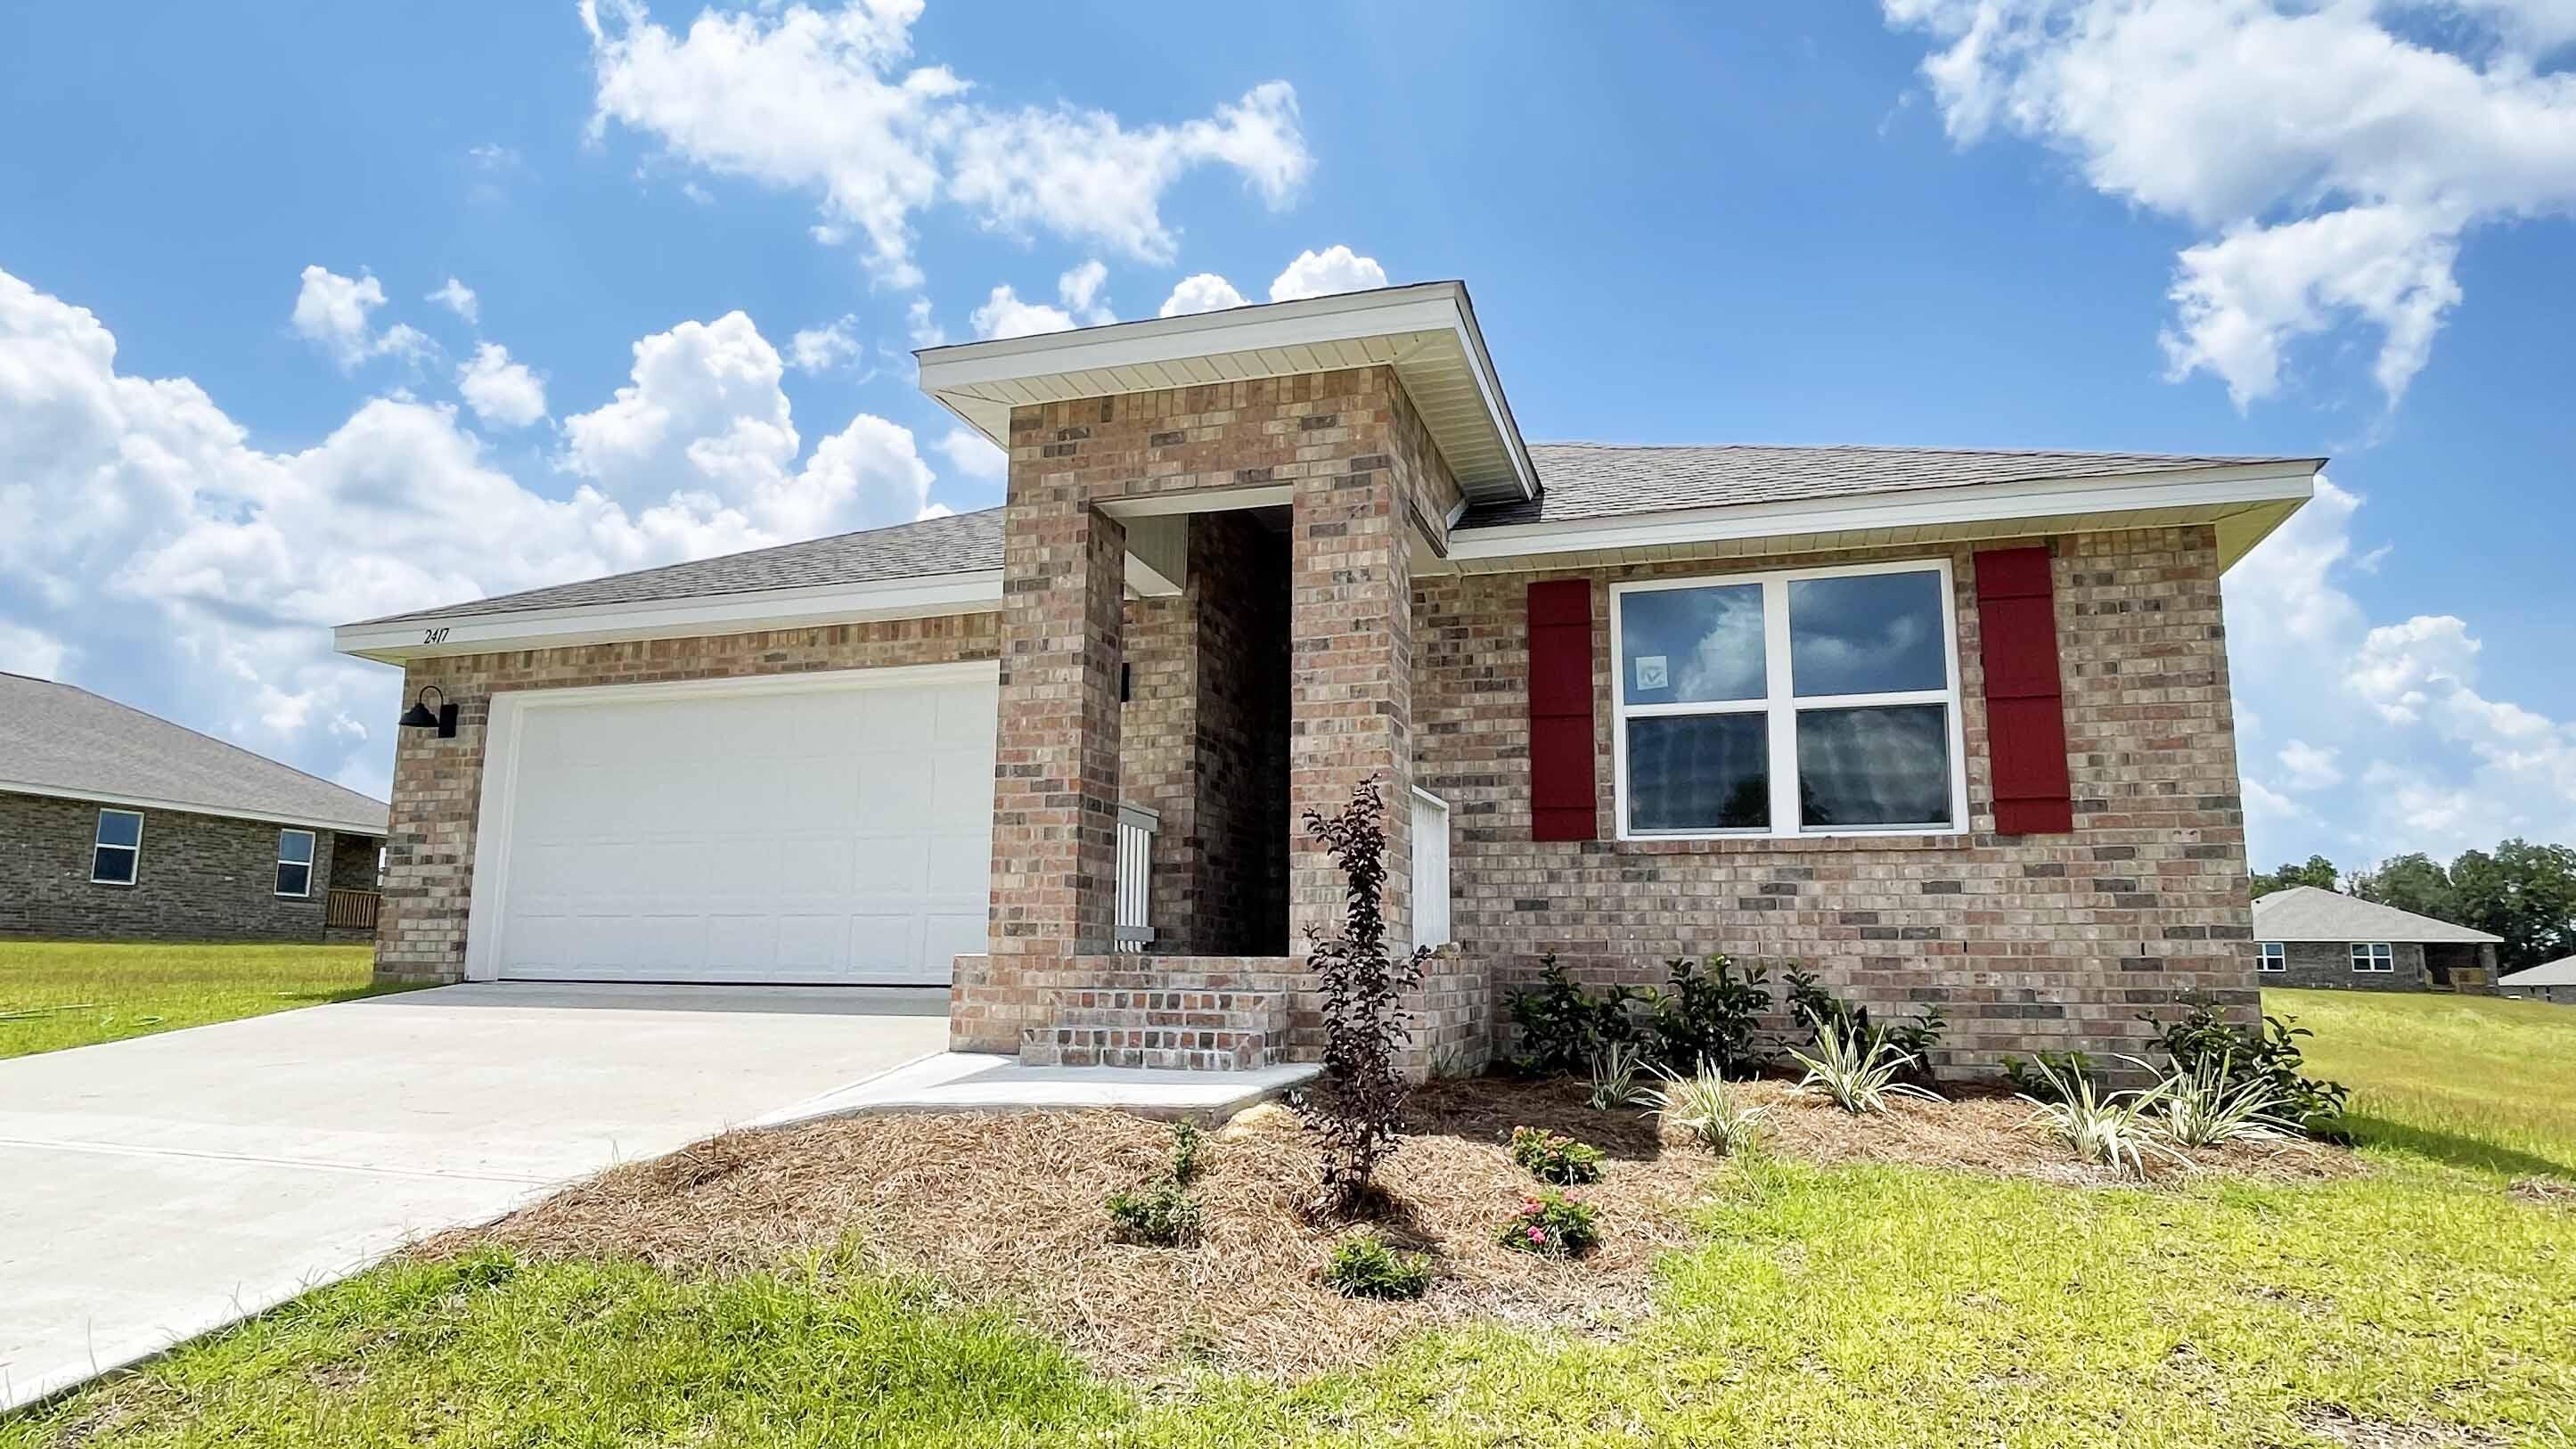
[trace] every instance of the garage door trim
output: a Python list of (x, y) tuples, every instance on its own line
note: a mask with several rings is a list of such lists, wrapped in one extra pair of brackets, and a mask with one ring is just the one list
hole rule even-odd
[(464, 975), (468, 981), (500, 980), (500, 937), (510, 865), (509, 855), (523, 725), (528, 711), (600, 703), (917, 687), (998, 680), (999, 661), (964, 662), (793, 673), (722, 679), (496, 691), (491, 695), (486, 726), (482, 784), (472, 854)]

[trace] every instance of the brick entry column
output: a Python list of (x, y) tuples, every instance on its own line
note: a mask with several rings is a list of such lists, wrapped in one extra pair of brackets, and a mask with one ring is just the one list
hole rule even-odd
[(1116, 822), (1119, 797), (1120, 700), (1125, 530), (1090, 506), (1072, 473), (1046, 474), (1048, 463), (1019, 456), (1050, 439), (1035, 435), (1039, 414), (1015, 415), (1006, 517), (990, 943), (995, 968), (1113, 950)]
[[(1360, 781), (1374, 777), (1387, 804), (1388, 873), (1383, 905), (1391, 950), (1410, 948), (1411, 586), (1405, 515), (1391, 458), (1381, 452), (1352, 455), (1346, 467), (1305, 473), (1295, 481), (1290, 539), (1292, 669), (1290, 683), (1290, 921), (1295, 951), (1302, 956), (1309, 923), (1332, 933), (1341, 919), (1344, 882), (1330, 857), (1312, 842), (1302, 824), (1305, 811), (1336, 809)], [(1356, 434), (1385, 439), (1384, 415), (1374, 419), (1302, 419), (1310, 444), (1331, 445)]]

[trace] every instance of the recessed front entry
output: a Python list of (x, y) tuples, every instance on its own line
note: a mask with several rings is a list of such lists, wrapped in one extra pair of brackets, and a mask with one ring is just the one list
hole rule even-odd
[(986, 949), (997, 687), (990, 663), (669, 685), (512, 693), (494, 696), (469, 938), (469, 975), (485, 979), (834, 984), (946, 984), (954, 955)]

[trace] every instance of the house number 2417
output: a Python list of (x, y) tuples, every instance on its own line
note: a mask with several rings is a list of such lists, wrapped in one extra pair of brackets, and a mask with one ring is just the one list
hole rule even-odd
[(435, 645), (445, 642), (450, 632), (450, 626), (441, 626), (425, 629), (424, 634), (424, 645)]

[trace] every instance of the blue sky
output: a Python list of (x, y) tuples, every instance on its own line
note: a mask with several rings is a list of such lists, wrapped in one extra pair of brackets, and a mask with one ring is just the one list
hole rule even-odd
[[(999, 498), (992, 462), (913, 388), (906, 350), (938, 335), (1153, 315), (1186, 277), (1219, 276), (1243, 298), (1373, 280), (1467, 279), (1523, 429), (1533, 439), (1914, 443), (2332, 455), (2332, 492), (2229, 582), (2241, 737), (2257, 856), (2452, 851), (2510, 831), (2576, 839), (2576, 632), (2562, 559), (2575, 419), (2565, 338), (2576, 333), (2576, 20), (2558, 0), (2277, 6), (2256, 0), (1895, 0), (1882, 7), (1055, 6), (1043, 24), (987, 8), (602, 6), (184, 7), (142, 23), (92, 7), (19, 8), (0, 27), (0, 665), (73, 680), (378, 793), (389, 766), (392, 672), (328, 655), (330, 622)], [(430, 295), (454, 278), (473, 293), (472, 317)]]

